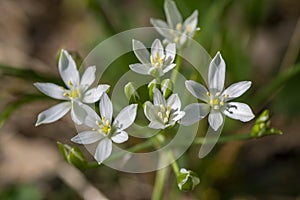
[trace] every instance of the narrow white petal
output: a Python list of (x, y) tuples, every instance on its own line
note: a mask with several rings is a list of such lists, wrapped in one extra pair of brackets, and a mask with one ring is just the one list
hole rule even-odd
[(78, 84), (80, 79), (79, 80), (79, 75), (78, 71), (76, 67), (76, 63), (68, 52), (64, 50), (61, 50), (59, 58), (58, 66), (61, 77), (66, 85), (67, 86), (69, 87), (69, 81), (74, 85)]
[(81, 78), (80, 86), (82, 90), (83, 91), (84, 91), (90, 87), (95, 80), (96, 76), (95, 78), (96, 67), (95, 66), (91, 66), (87, 68), (84, 72)]
[(94, 143), (104, 137), (104, 136), (99, 133), (100, 132), (94, 131), (86, 131), (79, 133), (75, 136), (72, 139), (71, 137), (71, 141), (79, 144), (90, 144)]
[(116, 143), (122, 143), (128, 140), (128, 136), (127, 132), (123, 131), (119, 132), (118, 132), (114, 134), (113, 135), (111, 138), (112, 141)]
[(111, 122), (112, 121), (113, 107), (112, 103), (107, 94), (105, 93), (104, 93), (101, 98), (99, 106), (100, 107), (100, 111), (101, 117), (103, 117)]
[(96, 87), (91, 89), (90, 89), (85, 93), (82, 101), (86, 103), (94, 103), (98, 101), (99, 101), (99, 100), (103, 94), (104, 93), (107, 91), (110, 86), (105, 84), (101, 84)]
[(235, 83), (231, 85), (226, 89), (224, 90), (222, 94), (224, 95), (228, 95), (227, 99), (226, 97), (226, 101), (227, 101), (231, 100), (240, 96), (248, 90), (251, 86), (251, 81), (240, 81), (242, 82)]
[(165, 50), (166, 54), (166, 58), (165, 59), (168, 63), (172, 63), (174, 61), (176, 54), (176, 45), (175, 43), (171, 43), (167, 45)]
[(179, 11), (178, 10), (176, 5), (174, 1), (170, 0), (165, 0), (164, 7), (165, 12), (168, 24), (170, 24), (168, 25), (174, 29), (178, 23), (182, 23), (182, 17)]
[(155, 113), (154, 111), (154, 107), (151, 102), (147, 101), (144, 105), (144, 113), (146, 117), (149, 121), (155, 121), (156, 119)]
[(164, 49), (162, 45), (160, 40), (159, 39), (155, 39), (153, 43), (152, 42), (151, 51), (151, 55), (155, 58), (157, 55), (158, 54), (161, 59), (164, 55)]
[(41, 124), (45, 124), (54, 122), (58, 120), (64, 116), (71, 108), (71, 103), (69, 102), (65, 102), (58, 104), (42, 112), (38, 115), (38, 117), (37, 121), (35, 125), (37, 126)]
[(149, 125), (148, 124), (149, 128), (156, 129), (164, 129), (165, 127), (165, 125), (157, 121), (151, 121)]
[(225, 72), (226, 68), (225, 63), (220, 53), (221, 52), (217, 52), (216, 56), (213, 58), (209, 66), (208, 79), (209, 85), (209, 89), (210, 91), (214, 91), (221, 92), (222, 91), (224, 87), (225, 77)]
[(227, 116), (233, 119), (239, 120), (243, 122), (246, 122), (252, 120), (255, 116), (252, 111), (250, 107), (246, 104), (244, 103), (234, 102), (230, 102), (229, 104), (228, 102), (228, 107), (223, 113)]
[(83, 123), (91, 128), (95, 128), (95, 129), (99, 128), (96, 124), (97, 121), (101, 121), (100, 117), (98, 115), (95, 111), (95, 110), (90, 107), (90, 106), (83, 104), (81, 104), (81, 108), (85, 110), (86, 115), (83, 120)]
[(144, 64), (150, 63), (150, 54), (149, 52), (142, 42), (133, 39), (132, 42), (132, 46), (134, 53), (140, 62)]
[(181, 106), (181, 102), (179, 98), (178, 94), (173, 94), (168, 98), (167, 103), (167, 105), (171, 107), (171, 109), (176, 110), (180, 109), (178, 110), (180, 110)]
[(67, 100), (68, 98), (64, 96), (65, 90), (64, 88), (55, 84), (51, 83), (42, 83), (36, 82), (38, 83), (34, 83), (34, 86), (38, 88), (42, 93), (46, 94), (46, 95), (56, 99), (63, 100)]
[(211, 111), (209, 115), (208, 120), (209, 124), (214, 131), (217, 131), (219, 129), (223, 122), (223, 114), (222, 116), (221, 112), (216, 111), (212, 110)]
[(76, 125), (80, 125), (83, 124), (86, 120), (86, 116), (87, 118), (88, 114), (85, 108), (86, 105), (85, 105), (78, 101), (72, 101), (71, 117), (74, 123), (78, 124)]
[(98, 145), (96, 149), (95, 155), (94, 156), (98, 163), (100, 164), (111, 155), (112, 149), (112, 144), (111, 140), (107, 139), (109, 138), (105, 138), (101, 140)]
[(176, 64), (174, 64), (174, 63), (169, 65), (163, 69), (163, 73), (166, 73), (174, 68), (175, 68)]
[(173, 124), (184, 117), (185, 115), (185, 111), (178, 111), (176, 112), (171, 114), (170, 119), (170, 121), (174, 121)]
[(186, 81), (185, 80), (185, 85), (188, 91), (195, 97), (205, 102), (208, 102), (209, 101), (208, 92), (206, 88), (202, 85), (194, 81), (190, 80)]
[(145, 64), (138, 63), (134, 64), (130, 64), (129, 67), (131, 70), (137, 73), (141, 74), (146, 75), (150, 74), (150, 70), (152, 66), (151, 64)]
[(210, 110), (210, 106), (206, 104), (202, 103), (192, 103), (194, 104), (190, 104), (184, 108), (185, 115), (184, 116), (179, 123), (185, 126), (188, 126), (193, 124), (199, 121), (205, 117), (209, 112)]
[(160, 91), (156, 88), (154, 90), (154, 94), (153, 99), (154, 105), (161, 105), (166, 106), (166, 101)]
[(184, 25), (187, 29), (189, 26), (190, 32), (191, 33), (192, 33), (196, 30), (198, 22), (198, 11), (196, 10), (190, 15), (192, 16), (190, 16), (185, 20)]
[(225, 119), (223, 122), (219, 128), (217, 130), (213, 130), (213, 128), (209, 126), (209, 128), (208, 129), (202, 145), (200, 149), (199, 154), (198, 153), (199, 158), (202, 158), (206, 156), (213, 148), (217, 142), (221, 133), (223, 129)]
[(136, 117), (137, 105), (138, 104), (132, 104), (128, 106), (127, 106), (123, 109), (120, 112), (116, 117), (113, 124), (114, 127), (118, 127), (121, 130), (123, 130), (129, 127), (134, 121)]
[(172, 31), (166, 22), (158, 19), (152, 19), (151, 17), (150, 22), (152, 24), (159, 34), (160, 34), (164, 37), (169, 39), (173, 38), (172, 37), (170, 33), (170, 31)]

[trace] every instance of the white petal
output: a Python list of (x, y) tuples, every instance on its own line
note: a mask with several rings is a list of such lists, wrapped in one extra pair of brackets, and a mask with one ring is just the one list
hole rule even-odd
[(99, 101), (99, 100), (103, 94), (104, 93), (107, 91), (110, 86), (105, 84), (101, 84), (96, 87), (89, 90), (85, 93), (82, 101), (86, 103), (94, 103), (98, 101)]
[(166, 58), (165, 59), (168, 63), (172, 63), (174, 61), (176, 54), (176, 45), (175, 43), (171, 43), (167, 45), (165, 50), (166, 54)]
[(176, 110), (180, 109), (178, 110), (180, 110), (181, 106), (181, 102), (179, 98), (178, 94), (173, 94), (168, 98), (167, 103), (167, 105), (171, 107), (171, 109)]
[(133, 49), (134, 53), (140, 62), (144, 64), (150, 63), (150, 54), (149, 52), (142, 42), (133, 39), (132, 42)]
[(206, 134), (202, 145), (200, 149), (199, 154), (198, 153), (199, 158), (202, 158), (206, 156), (213, 148), (217, 142), (221, 133), (223, 129), (225, 119), (218, 130), (213, 130), (212, 127), (209, 126), (209, 127)]
[(207, 102), (209, 101), (208, 92), (206, 88), (202, 85), (194, 81), (190, 80), (186, 81), (185, 80), (185, 85), (188, 91), (195, 97), (203, 101)]
[(94, 143), (104, 137), (104, 136), (99, 133), (100, 132), (94, 131), (83, 131), (85, 132), (77, 133), (79, 134), (72, 138), (71, 137), (71, 141), (79, 144), (90, 144)]
[(171, 29), (170, 28), (166, 22), (158, 19), (152, 19), (151, 17), (150, 22), (152, 24), (159, 34), (160, 34), (164, 37), (170, 39), (172, 38), (170, 33)]
[(154, 90), (154, 94), (153, 99), (154, 105), (161, 105), (166, 106), (166, 101), (160, 91), (156, 88)]
[(185, 116), (181, 119), (180, 124), (185, 125), (183, 126), (188, 126), (193, 124), (199, 121), (205, 117), (209, 112), (210, 110), (210, 106), (206, 104), (202, 103), (192, 103), (194, 104), (190, 104), (184, 108)]
[(221, 52), (217, 52), (216, 56), (213, 58), (209, 66), (208, 78), (209, 86), (209, 90), (212, 91), (220, 92), (222, 91), (224, 87), (225, 77), (225, 63), (220, 53)]
[(111, 138), (112, 141), (116, 143), (122, 143), (128, 140), (128, 136), (127, 132), (123, 131), (119, 132), (118, 132), (114, 134)]
[(170, 121), (174, 121), (173, 122), (169, 124), (173, 124), (184, 117), (185, 115), (185, 111), (178, 111), (176, 112), (171, 114), (170, 119)]
[(78, 124), (76, 125), (80, 125), (83, 124), (86, 120), (86, 116), (87, 118), (88, 114), (85, 108), (86, 105), (85, 105), (78, 101), (72, 101), (71, 117), (74, 123)]
[(230, 102), (229, 104), (228, 102), (228, 107), (223, 113), (227, 116), (233, 119), (239, 120), (243, 122), (245, 122), (249, 121), (255, 117), (251, 109), (248, 105), (244, 103), (234, 102)]
[(175, 2), (171, 0), (165, 0), (164, 7), (165, 12), (168, 24), (170, 24), (168, 25), (174, 29), (178, 23), (182, 23), (182, 17), (176, 6)]
[(147, 101), (146, 103), (145, 101), (144, 108), (144, 113), (146, 117), (149, 121), (155, 121), (156, 119), (155, 113), (154, 111), (154, 107), (151, 102)]
[(177, 65), (175, 64), (171, 64), (169, 65), (165, 68), (163, 69), (163, 73), (166, 73), (171, 70)]
[(251, 81), (240, 81), (242, 82), (235, 83), (231, 85), (226, 89), (224, 90), (222, 94), (224, 95), (228, 95), (227, 99), (226, 97), (226, 101), (227, 101), (231, 100), (240, 96), (248, 90), (251, 86)]
[(95, 76), (96, 68), (95, 66), (91, 66), (87, 68), (82, 76), (80, 84), (80, 86), (83, 92), (90, 87), (95, 80)]
[(198, 11), (196, 10), (190, 15), (192, 16), (190, 16), (185, 20), (184, 25), (187, 29), (188, 25), (190, 28), (190, 33), (192, 33), (196, 30), (198, 21)]
[(148, 124), (149, 128), (156, 129), (164, 129), (165, 127), (165, 125), (157, 121), (151, 121), (149, 125)]
[(157, 55), (158, 54), (161, 59), (164, 55), (164, 49), (162, 45), (160, 40), (159, 39), (155, 39), (153, 43), (152, 42), (151, 51), (151, 55), (155, 58)]
[(101, 98), (99, 106), (100, 107), (100, 111), (101, 117), (104, 117), (105, 119), (110, 121), (111, 123), (112, 119), (113, 109), (112, 103), (107, 94), (105, 93), (104, 93)]
[(79, 75), (75, 62), (71, 56), (67, 51), (63, 50), (61, 50), (58, 64), (59, 72), (61, 76), (61, 77), (66, 85), (66, 86), (70, 87), (69, 82), (69, 81), (74, 85), (78, 84), (79, 82)]
[(95, 155), (94, 156), (98, 163), (100, 164), (111, 155), (112, 149), (112, 144), (111, 140), (107, 139), (109, 138), (105, 138), (101, 140), (98, 145), (96, 149)]
[(90, 106), (83, 104), (81, 104), (81, 108), (83, 108), (86, 113), (86, 115), (83, 120), (83, 123), (91, 128), (95, 128), (95, 129), (99, 128), (96, 124), (97, 121), (101, 121), (100, 117), (98, 115), (95, 111), (95, 110), (90, 107)]
[(209, 113), (208, 120), (209, 124), (214, 131), (218, 130), (222, 124), (223, 122), (223, 117), (221, 113), (221, 112), (216, 111), (212, 110), (211, 109), (210, 115)]
[(52, 83), (34, 83), (34, 86), (38, 88), (42, 93), (46, 94), (46, 95), (56, 99), (63, 100), (67, 100), (68, 98), (63, 95), (65, 93), (65, 89), (62, 87)]
[(123, 130), (131, 126), (134, 121), (136, 117), (137, 108), (137, 104), (130, 104), (132, 105), (127, 106), (123, 109), (120, 112), (116, 117), (113, 124), (114, 127), (118, 127), (121, 130)]
[(134, 64), (130, 64), (129, 67), (131, 70), (137, 73), (141, 74), (146, 75), (150, 74), (150, 70), (152, 66), (151, 64), (143, 64), (138, 63)]
[(44, 111), (38, 115), (38, 117), (37, 121), (35, 125), (37, 126), (41, 124), (45, 124), (54, 122), (58, 120), (64, 116), (71, 108), (71, 103), (69, 102), (65, 102), (58, 104)]

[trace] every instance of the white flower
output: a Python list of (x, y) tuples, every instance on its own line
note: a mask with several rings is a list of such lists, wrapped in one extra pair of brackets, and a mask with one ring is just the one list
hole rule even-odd
[(209, 67), (208, 78), (208, 85), (209, 91), (202, 85), (194, 81), (190, 80), (185, 82), (186, 87), (191, 94), (197, 98), (205, 102), (206, 103), (196, 103), (188, 105), (184, 110), (187, 114), (181, 121), (183, 125), (190, 125), (200, 120), (209, 114), (208, 119), (209, 124), (213, 130), (217, 131), (223, 122), (223, 115), (245, 122), (249, 121), (255, 117), (251, 109), (248, 105), (244, 103), (234, 102), (228, 102), (240, 96), (244, 93), (249, 89), (251, 85), (251, 81), (242, 81), (231, 85), (226, 89), (224, 91), (225, 73), (225, 63), (220, 53), (218, 52), (211, 62)]
[(50, 123), (58, 120), (64, 116), (71, 109), (71, 116), (73, 121), (77, 124), (82, 124), (82, 121), (86, 114), (85, 108), (89, 106), (82, 104), (85, 103), (94, 103), (99, 100), (102, 95), (109, 87), (108, 85), (99, 85), (96, 87), (89, 89), (92, 84), (95, 80), (96, 66), (91, 66), (87, 68), (80, 79), (78, 70), (77, 70), (75, 62), (69, 53), (65, 50), (61, 50), (58, 65), (60, 75), (64, 82), (67, 87), (67, 89), (52, 83), (34, 83), (35, 86), (43, 93), (55, 99), (64, 100), (64, 102), (56, 105), (44, 111), (39, 114), (37, 119), (36, 126), (43, 124)]
[(99, 141), (94, 157), (98, 161), (99, 165), (104, 160), (109, 157), (112, 151), (112, 141), (116, 143), (122, 143), (128, 140), (128, 134), (123, 130), (128, 128), (134, 121), (136, 117), (137, 104), (131, 104), (120, 111), (112, 123), (113, 108), (112, 103), (105, 92), (101, 98), (99, 106), (100, 108), (100, 116), (93, 110), (91, 108), (88, 110), (89, 114), (84, 123), (93, 130), (81, 132), (70, 140), (74, 142), (81, 144), (90, 144)]
[(198, 18), (198, 11), (196, 10), (183, 22), (182, 16), (181, 15), (177, 8), (175, 3), (171, 0), (165, 0), (164, 6), (167, 22), (157, 19), (151, 19), (150, 21), (159, 34), (161, 34), (164, 38), (165, 36), (165, 42), (170, 43), (176, 43), (177, 48), (179, 49), (183, 47), (189, 40), (189, 38), (192, 38), (197, 30), (201, 30), (197, 28)]
[(151, 56), (147, 49), (142, 42), (136, 40), (132, 40), (133, 50), (136, 56), (139, 60), (142, 63), (138, 63), (129, 65), (130, 69), (136, 72), (137, 73), (147, 75), (151, 75), (155, 77), (160, 77), (172, 69), (177, 65), (173, 63), (176, 53), (176, 48), (174, 43), (168, 44), (165, 49), (164, 51), (164, 49), (160, 41), (161, 40), (156, 39), (152, 44), (151, 49)]
[(145, 103), (144, 110), (145, 115), (150, 122), (149, 127), (155, 129), (164, 129), (170, 126), (172, 126), (185, 115), (185, 111), (180, 111), (181, 107), (181, 102), (177, 94), (172, 94), (166, 101), (161, 93), (158, 89), (154, 90), (153, 102), (154, 104), (148, 101)]

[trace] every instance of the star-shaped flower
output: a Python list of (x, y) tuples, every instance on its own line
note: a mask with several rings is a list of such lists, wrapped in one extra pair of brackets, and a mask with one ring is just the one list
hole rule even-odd
[(166, 100), (158, 89), (155, 89), (154, 92), (153, 101), (153, 105), (152, 103), (148, 101), (145, 103), (144, 110), (145, 115), (150, 122), (149, 127), (155, 129), (164, 129), (170, 126), (172, 126), (185, 115), (185, 111), (180, 111), (181, 107), (181, 102), (177, 94), (173, 94)]
[(151, 55), (143, 43), (137, 40), (133, 40), (132, 42), (133, 48), (134, 53), (141, 63), (138, 63), (129, 65), (130, 69), (136, 72), (137, 73), (145, 75), (151, 75), (155, 77), (160, 77), (172, 69), (177, 65), (173, 63), (176, 53), (176, 48), (174, 43), (168, 44), (165, 49), (163, 47), (160, 41), (161, 40), (156, 39), (152, 44), (151, 49)]
[(96, 112), (90, 108), (88, 111), (89, 114), (84, 123), (92, 129), (88, 131), (84, 131), (80, 133), (71, 139), (74, 142), (81, 144), (91, 144), (99, 141), (94, 157), (97, 161), (100, 164), (111, 155), (112, 149), (112, 141), (116, 143), (122, 143), (128, 140), (128, 134), (124, 130), (128, 128), (134, 121), (136, 117), (137, 104), (132, 104), (128, 106), (121, 110), (114, 120), (112, 120), (113, 110), (112, 102), (111, 101), (105, 92), (101, 98), (99, 106), (100, 110), (100, 117)]
[(209, 91), (202, 85), (194, 81), (190, 80), (186, 81), (185, 84), (188, 91), (195, 97), (205, 102), (206, 103), (196, 103), (188, 105), (184, 110), (187, 114), (180, 122), (184, 125), (190, 125), (200, 120), (209, 114), (208, 119), (209, 124), (212, 129), (216, 131), (222, 124), (224, 115), (225, 115), (233, 119), (239, 120), (243, 122), (247, 122), (254, 118), (254, 115), (251, 109), (247, 104), (238, 102), (228, 102), (240, 96), (244, 93), (249, 89), (251, 85), (251, 81), (242, 81), (231, 85), (226, 89), (224, 91), (225, 73), (225, 63), (220, 53), (218, 52), (211, 62), (209, 67), (208, 78)]
[(150, 21), (159, 34), (161, 34), (165, 39), (164, 41), (167, 43), (176, 43), (177, 48), (180, 49), (189, 41), (189, 38), (192, 38), (197, 30), (201, 30), (197, 27), (198, 19), (198, 11), (196, 10), (183, 22), (182, 16), (181, 15), (173, 0), (165, 0), (164, 6), (167, 22), (164, 21), (159, 19), (151, 19)]
[(56, 121), (63, 117), (71, 109), (71, 116), (73, 121), (77, 124), (81, 124), (86, 114), (85, 108), (89, 106), (82, 104), (85, 103), (94, 103), (99, 100), (103, 93), (105, 93), (109, 86), (104, 84), (89, 89), (95, 80), (96, 66), (91, 66), (86, 69), (80, 79), (78, 70), (77, 70), (75, 62), (69, 53), (65, 50), (61, 50), (59, 58), (58, 67), (60, 75), (64, 82), (67, 88), (62, 87), (52, 83), (34, 83), (35, 87), (36, 87), (43, 93), (55, 99), (64, 100), (64, 102), (56, 105), (40, 113), (37, 120), (36, 125), (37, 126), (41, 124), (51, 123)]

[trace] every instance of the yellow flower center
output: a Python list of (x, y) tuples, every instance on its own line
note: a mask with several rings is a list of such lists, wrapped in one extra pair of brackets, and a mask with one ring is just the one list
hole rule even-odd
[(152, 55), (150, 56), (151, 64), (155, 66), (155, 67), (159, 67), (163, 64), (165, 56), (163, 55), (161, 58), (158, 52), (157, 51), (154, 57)]
[(227, 94), (225, 94), (221, 96), (220, 95), (219, 91), (218, 93), (215, 94), (217, 95), (211, 95), (211, 93), (209, 92), (207, 92), (207, 96), (210, 97), (209, 104), (211, 107), (212, 108), (216, 110), (219, 110), (223, 105), (224, 107), (224, 102), (226, 98), (228, 98), (229, 95)]
[(171, 112), (171, 107), (169, 106), (165, 107), (165, 106), (161, 104), (160, 107), (158, 114), (158, 115), (162, 120), (165, 124), (166, 123), (170, 120), (169, 119)]
[(101, 122), (97, 121), (96, 120), (96, 124), (100, 129), (101, 131), (107, 135), (110, 133), (111, 129), (110, 121), (106, 119), (103, 117), (102, 116)]

